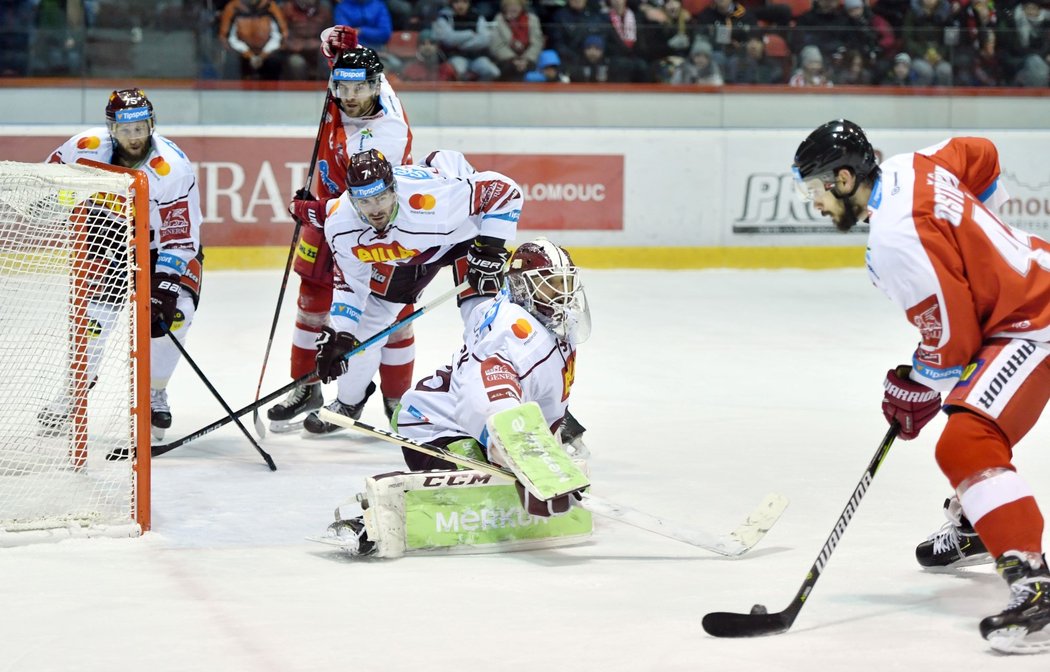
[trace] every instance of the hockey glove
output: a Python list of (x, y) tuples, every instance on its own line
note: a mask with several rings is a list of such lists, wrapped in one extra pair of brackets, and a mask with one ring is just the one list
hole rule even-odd
[(179, 277), (172, 274), (158, 273), (152, 277), (151, 300), (151, 338), (162, 338), (165, 334), (165, 329), (160, 325), (164, 325), (169, 329), (173, 327), (176, 320), (177, 310), (177, 301), (180, 290)]
[[(312, 226), (323, 231), (327, 215), (326, 208), (326, 201), (322, 200), (299, 200), (297, 192), (297, 198), (290, 203), (289, 208), (289, 213), (300, 223)], [(310, 195), (308, 191), (306, 195)]]
[(326, 29), (320, 34), (322, 54), (328, 59), (329, 65), (343, 52), (358, 48), (358, 31), (353, 27), (341, 25), (336, 25)]
[(329, 383), (346, 373), (348, 366), (348, 361), (345, 355), (360, 346), (360, 342), (349, 332), (336, 332), (329, 327), (323, 327), (317, 339), (316, 370), (317, 376), (325, 383)]
[(533, 516), (548, 517), (562, 515), (569, 512), (572, 507), (572, 503), (581, 499), (580, 491), (575, 491), (546, 500), (540, 499), (528, 491), (521, 483), (516, 481), (515, 484), (519, 499), (526, 512)]
[(494, 296), (501, 289), (503, 282), (504, 267), (510, 255), (503, 245), (503, 241), (498, 239), (485, 236), (478, 236), (468, 250), (467, 255), (468, 270), (467, 279), (471, 288), (480, 294)]
[(910, 440), (916, 438), (923, 427), (937, 414), (941, 407), (941, 398), (940, 393), (908, 378), (911, 366), (903, 365), (888, 371), (884, 384), (885, 391), (882, 406), (883, 413), (890, 424), (897, 422), (900, 426), (899, 437), (904, 440)]

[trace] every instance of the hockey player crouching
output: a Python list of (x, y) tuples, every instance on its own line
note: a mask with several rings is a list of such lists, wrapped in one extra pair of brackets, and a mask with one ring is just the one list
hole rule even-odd
[[(589, 309), (577, 269), (566, 251), (544, 238), (520, 245), (509, 260), (505, 285), (496, 297), (477, 306), (468, 318), (463, 346), (448, 365), (406, 392), (395, 415), (396, 431), (413, 440), (442, 447), (455, 454), (503, 465), (519, 476), (519, 483), (509, 484), (477, 471), (456, 471), (453, 463), (405, 448), (403, 453), (410, 473), (388, 474), (368, 479), (365, 515), (333, 522), (326, 534), (352, 555), (396, 556), (410, 550), (493, 550), (568, 543), (591, 533), (590, 513), (570, 506), (577, 490), (548, 500), (537, 499), (533, 488), (522, 485), (537, 464), (526, 464), (532, 454), (520, 444), (555, 446), (541, 461), (554, 457), (566, 468), (565, 479), (575, 478), (586, 487), (586, 478), (567, 458), (552, 436), (565, 415), (575, 374), (576, 348), (590, 333)], [(533, 422), (525, 434), (508, 431), (507, 426), (526, 427)]]

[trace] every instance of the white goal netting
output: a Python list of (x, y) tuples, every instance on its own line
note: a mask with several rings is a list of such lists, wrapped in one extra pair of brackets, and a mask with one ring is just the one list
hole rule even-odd
[[(46, 530), (45, 535), (133, 534), (149, 524), (142, 521), (140, 485), (148, 488), (148, 434), (143, 457), (138, 450), (141, 428), (136, 414), (148, 411), (148, 390), (144, 407), (140, 401), (142, 370), (148, 366), (148, 339), (140, 338), (140, 323), (149, 320), (134, 291), (141, 284), (134, 240), (147, 227), (136, 227), (133, 176), (82, 166), (0, 162), (0, 544), (21, 542), (14, 533)], [(132, 456), (121, 460), (106, 459), (116, 455)]]

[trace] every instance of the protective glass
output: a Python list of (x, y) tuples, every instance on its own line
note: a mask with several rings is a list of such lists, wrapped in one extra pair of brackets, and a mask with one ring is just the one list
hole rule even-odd
[(124, 123), (108, 122), (108, 129), (112, 137), (119, 141), (124, 142), (139, 139), (144, 139), (150, 136), (152, 132), (152, 122), (148, 120), (130, 122)]
[(332, 81), (331, 86), (331, 91), (334, 98), (341, 99), (352, 99), (366, 97), (370, 97), (376, 94), (379, 82), (377, 77), (369, 80), (359, 81), (346, 80), (344, 81)]
[(792, 169), (796, 191), (803, 202), (814, 202), (822, 198), (825, 193), (830, 191), (834, 188), (833, 176), (829, 174), (820, 176), (815, 176), (803, 179), (796, 165)]

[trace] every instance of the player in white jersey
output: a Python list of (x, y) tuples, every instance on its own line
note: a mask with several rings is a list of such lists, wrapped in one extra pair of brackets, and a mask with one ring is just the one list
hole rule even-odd
[[(350, 155), (376, 148), (395, 165), (411, 164), (412, 133), (404, 107), (385, 77), (383, 64), (374, 50), (357, 44), (357, 32), (351, 27), (335, 26), (322, 32), (322, 50), (330, 64), (329, 98), (319, 137), (315, 188), (316, 197), (304, 189), (295, 196), (301, 200), (331, 199), (343, 194)], [(333, 261), (321, 228), (302, 226), (293, 268), (300, 278), (291, 352), (291, 378), (298, 380), (313, 371), (316, 354), (316, 341), (322, 327), (326, 325), (332, 301), (333, 281)], [(414, 334), (410, 325), (390, 336), (381, 351), (380, 382), (385, 410), (389, 416), (403, 392), (411, 386), (414, 360)], [(304, 415), (324, 405), (320, 382), (314, 381), (295, 387), (284, 400), (267, 410), (272, 432), (285, 432), (300, 429)], [(405, 315), (413, 309), (406, 306)]]
[[(440, 269), (450, 265), (456, 284), (466, 279), (471, 287), (458, 298), (464, 320), (476, 303), (495, 295), (501, 287), (503, 267), (508, 255), (504, 242), (514, 238), (524, 199), (520, 187), (510, 178), (492, 171), (477, 172), (459, 152), (443, 151), (432, 153), (423, 165), (395, 167), (376, 149), (353, 155), (347, 175), (347, 189), (339, 198), (324, 202), (293, 201), (293, 210), (302, 220), (323, 223), (326, 240), (335, 257), (336, 281), (329, 326), (322, 329), (317, 357), (317, 373), (324, 383), (338, 378), (338, 396), (328, 409), (359, 419), (363, 405), (376, 386), (371, 382), (379, 363), (379, 351), (374, 347), (346, 360), (342, 356), (395, 321), (403, 306), (414, 302)], [(319, 434), (335, 431), (338, 427), (321, 421), (314, 412), (303, 422), (307, 432)]]
[[(530, 402), (537, 403), (550, 430), (556, 432), (566, 413), (576, 369), (577, 346), (591, 334), (589, 308), (578, 271), (566, 251), (543, 237), (520, 245), (509, 259), (505, 285), (496, 297), (477, 306), (466, 321), (463, 346), (453, 357), (451, 363), (423, 380), (403, 396), (396, 418), (396, 431), (410, 438), (446, 448), (453, 453), (484, 461), (489, 459), (489, 438), (486, 423), (492, 416)], [(368, 554), (372, 547), (360, 518), (336, 521), (330, 532), (345, 542), (353, 555)], [(524, 488), (517, 489), (524, 510), (533, 515), (546, 516), (570, 511), (570, 494), (556, 499), (565, 501), (535, 501)], [(452, 463), (404, 448), (405, 463), (413, 472), (457, 469)]]
[[(184, 342), (198, 303), (201, 284), (203, 257), (200, 241), (201, 212), (198, 187), (191, 162), (176, 144), (154, 131), (155, 117), (152, 104), (140, 88), (113, 91), (106, 106), (107, 126), (90, 129), (74, 136), (50, 155), (49, 162), (70, 164), (88, 160), (140, 170), (146, 174), (149, 184), (150, 220), (151, 318), (153, 326), (151, 336), (151, 423), (155, 438), (161, 438), (172, 422), (166, 387), (180, 357), (178, 350), (166, 336), (161, 326), (166, 325), (180, 342)], [(93, 381), (97, 375), (98, 360), (116, 317), (112, 303), (101, 299), (88, 307), (91, 315), (99, 324), (99, 334), (89, 348), (88, 379)], [(45, 426), (57, 427), (64, 423), (65, 412), (60, 401), (39, 418)], [(111, 218), (114, 226), (128, 226), (124, 215), (101, 206), (91, 208), (93, 216)]]
[[(870, 278), (906, 315), (922, 336), (910, 363), (887, 371), (882, 409), (888, 422), (898, 425), (900, 439), (913, 439), (942, 408), (941, 392), (948, 392), (943, 408), (948, 417), (935, 449), (936, 461), (957, 494), (960, 515), (965, 514), (1002, 575), (1011, 588), (1011, 600), (1005, 611), (981, 620), (980, 633), (999, 651), (1029, 653), (1050, 649), (1050, 571), (1042, 551), (1043, 518), (1032, 491), (1013, 465), (1014, 446), (1030, 431), (1050, 399), (1050, 243), (1003, 223), (994, 211), (1007, 197), (999, 182), (998, 153), (993, 143), (983, 138), (955, 138), (917, 152), (895, 156), (877, 165), (874, 150), (862, 129), (852, 122), (837, 119), (818, 128), (798, 147), (794, 168), (800, 191), (843, 231), (862, 219), (870, 222), (867, 257)], [(941, 566), (970, 554), (948, 533), (916, 548), (917, 557), (923, 566)]]

